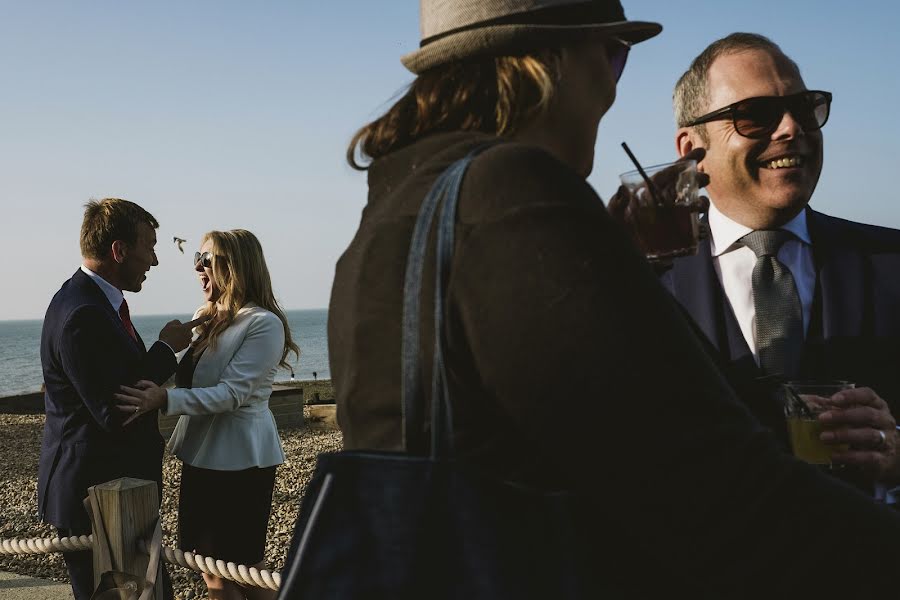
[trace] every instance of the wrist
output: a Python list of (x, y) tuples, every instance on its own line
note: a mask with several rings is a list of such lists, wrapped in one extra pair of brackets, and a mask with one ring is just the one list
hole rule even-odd
[(159, 387), (158, 390), (156, 402), (157, 406), (156, 408), (161, 411), (165, 413), (168, 407), (168, 392), (166, 388)]

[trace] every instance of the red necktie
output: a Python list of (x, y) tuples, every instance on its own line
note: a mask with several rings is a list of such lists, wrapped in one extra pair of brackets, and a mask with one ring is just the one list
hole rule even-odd
[(130, 319), (130, 315), (127, 303), (124, 298), (120, 306), (119, 313), (121, 319), (126, 330), (135, 342), (137, 341), (137, 337), (132, 323)]

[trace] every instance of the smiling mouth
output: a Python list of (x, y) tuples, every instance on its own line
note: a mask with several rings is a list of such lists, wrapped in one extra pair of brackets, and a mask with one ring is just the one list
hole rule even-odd
[(803, 166), (805, 162), (803, 156), (788, 156), (780, 157), (766, 161), (761, 162), (761, 166), (766, 169), (772, 170), (788, 168), (798, 168)]

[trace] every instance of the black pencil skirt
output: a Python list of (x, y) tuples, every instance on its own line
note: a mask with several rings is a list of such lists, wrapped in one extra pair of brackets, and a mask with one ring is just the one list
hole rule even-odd
[(208, 470), (182, 463), (178, 516), (178, 531), (179, 547), (185, 551), (190, 551), (221, 560), (249, 566), (261, 562), (264, 558), (267, 526), (270, 514), (275, 478), (276, 466), (235, 471)]

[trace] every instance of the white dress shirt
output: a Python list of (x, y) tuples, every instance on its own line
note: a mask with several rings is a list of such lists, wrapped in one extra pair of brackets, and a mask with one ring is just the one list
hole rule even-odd
[[(716, 209), (715, 205), (711, 203), (708, 215), (712, 256), (715, 270), (744, 337), (758, 365), (759, 359), (755, 328), (755, 308), (752, 289), (752, 273), (757, 260), (755, 253), (738, 240), (753, 230), (732, 220)], [(784, 242), (776, 258), (788, 268), (794, 279), (801, 304), (804, 338), (809, 329), (816, 279), (811, 243), (804, 210), (781, 228), (796, 236)]]

